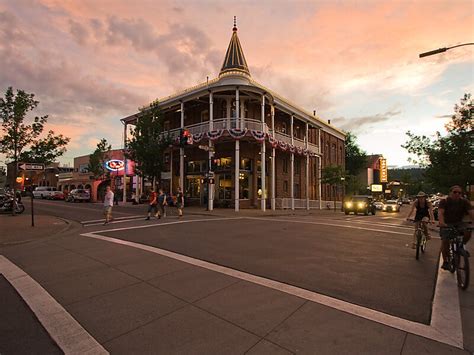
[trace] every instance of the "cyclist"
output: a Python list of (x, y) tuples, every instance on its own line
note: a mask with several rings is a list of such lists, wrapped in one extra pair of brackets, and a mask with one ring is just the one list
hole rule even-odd
[(441, 250), (443, 257), (442, 269), (447, 270), (449, 266), (447, 261), (449, 252), (449, 230), (445, 227), (454, 227), (463, 232), (464, 236), (463, 241), (465, 245), (468, 242), (471, 236), (471, 231), (466, 228), (466, 223), (462, 221), (467, 214), (472, 222), (474, 218), (474, 213), (470, 201), (461, 197), (462, 193), (462, 189), (459, 185), (455, 185), (450, 188), (450, 192), (447, 198), (440, 201), (438, 213), (441, 242)]
[[(412, 205), (409, 215), (407, 216), (407, 220), (411, 220), (410, 219), (413, 213), (416, 209), (416, 211), (414, 219), (415, 223), (415, 229), (417, 229), (422, 221), (423, 220), (429, 219), (429, 222), (433, 224), (435, 219), (433, 213), (432, 204), (427, 199), (427, 195), (421, 191), (417, 194), (415, 202)], [(425, 234), (427, 240), (431, 239), (426, 223), (422, 224), (424, 234)], [(416, 236), (414, 233), (414, 240), (413, 238), (412, 248), (415, 249), (416, 247)]]

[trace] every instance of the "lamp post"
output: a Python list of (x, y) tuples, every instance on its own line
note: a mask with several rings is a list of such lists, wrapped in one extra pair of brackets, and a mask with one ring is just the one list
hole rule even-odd
[(419, 54), (420, 59), (421, 58), (445, 52), (450, 49), (456, 48), (458, 47), (470, 45), (474, 45), (474, 43), (465, 43), (463, 44), (462, 44), (450, 47), (445, 47), (430, 51)]

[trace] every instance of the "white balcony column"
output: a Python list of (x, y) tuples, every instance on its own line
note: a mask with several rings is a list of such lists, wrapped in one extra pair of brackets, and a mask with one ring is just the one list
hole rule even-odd
[[(214, 93), (210, 92), (209, 97), (209, 131), (213, 131), (213, 94)], [(208, 184), (208, 207), (209, 211), (213, 211), (213, 206), (214, 184)], [(211, 140), (209, 138), (209, 161), (208, 165), (209, 169), (209, 172), (212, 172), (212, 160), (214, 155), (213, 150), (213, 145)]]
[[(275, 161), (276, 157), (275, 153), (275, 149), (276, 148), (272, 147), (272, 151), (271, 170), (271, 209), (274, 210), (276, 209), (276, 198), (275, 191), (276, 193), (275, 184), (275, 166), (276, 162)], [(275, 109), (273, 105), (271, 107), (271, 121), (272, 137), (275, 138), (275, 128), (274, 121)]]
[[(183, 192), (185, 191), (184, 180), (184, 149), (182, 146), (180, 149), (180, 179), (179, 183), (181, 188)], [(181, 124), (180, 126), (182, 130), (184, 127), (184, 102), (181, 102)]]
[(127, 183), (126, 185), (127, 177), (127, 158), (125, 152), (127, 148), (127, 130), (128, 126), (126, 122), (124, 122), (124, 135), (123, 133), (124, 140), (123, 144), (124, 154), (124, 168), (123, 187), (123, 203), (125, 204), (127, 201)]
[[(309, 188), (309, 154), (307, 154), (306, 157), (306, 169), (305, 173), (306, 183), (306, 209), (309, 210), (310, 208)], [(309, 139), (309, 135), (308, 128), (309, 130), (309, 125), (307, 122), (306, 124), (305, 147), (307, 151), (309, 147), (308, 137)]]
[[(239, 210), (239, 189), (240, 167), (240, 142), (237, 138), (235, 141), (235, 166), (234, 187), (235, 211), (238, 212)], [(237, 86), (236, 91), (236, 127), (238, 128), (240, 127), (239, 123), (240, 119), (239, 100), (239, 89)]]
[[(294, 190), (294, 154), (292, 151), (290, 154), (290, 191), (291, 205), (291, 209), (293, 210), (295, 209)], [(290, 128), (291, 144), (294, 145), (294, 138), (293, 134), (294, 130), (294, 118), (293, 114), (291, 115)]]
[[(261, 205), (261, 209), (262, 211), (266, 211), (266, 144), (265, 140), (263, 140), (261, 148), (261, 186), (262, 190)], [(262, 130), (264, 133), (265, 129), (265, 97), (266, 96), (262, 95), (261, 104), (261, 116)]]

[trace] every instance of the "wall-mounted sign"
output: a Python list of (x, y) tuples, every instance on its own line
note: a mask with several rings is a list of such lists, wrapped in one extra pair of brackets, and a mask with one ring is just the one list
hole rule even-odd
[(380, 184), (372, 184), (371, 187), (371, 191), (374, 192), (382, 192), (383, 190), (383, 186)]
[(388, 182), (388, 176), (386, 159), (382, 158), (379, 159), (380, 169), (380, 182)]
[(105, 168), (110, 171), (114, 172), (116, 171), (120, 171), (124, 170), (125, 166), (125, 164), (123, 160), (113, 159), (112, 160), (106, 161), (104, 164)]

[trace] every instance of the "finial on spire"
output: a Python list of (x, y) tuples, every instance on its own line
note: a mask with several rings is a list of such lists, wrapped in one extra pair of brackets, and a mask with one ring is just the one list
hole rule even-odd
[(234, 22), (233, 31), (237, 31), (236, 20), (236, 16), (234, 16)]

